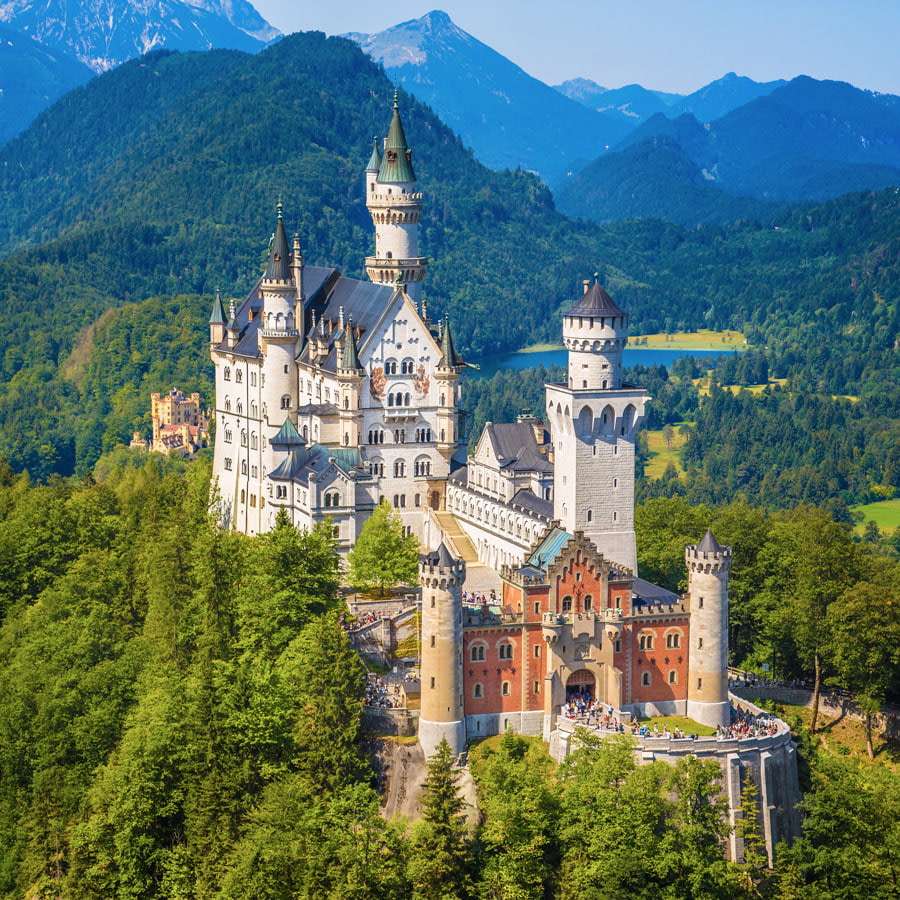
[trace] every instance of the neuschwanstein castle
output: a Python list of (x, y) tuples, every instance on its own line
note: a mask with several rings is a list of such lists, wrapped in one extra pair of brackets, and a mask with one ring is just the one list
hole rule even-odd
[[(211, 355), (216, 367), (216, 431), (214, 469), (223, 524), (252, 535), (270, 530), (280, 509), (301, 529), (329, 519), (342, 551), (350, 550), (373, 507), (386, 499), (430, 551), (421, 557), (421, 710), (418, 720), (419, 743), (429, 756), (443, 738), (459, 753), (469, 740), (507, 730), (543, 735), (557, 759), (565, 756), (575, 737), (573, 723), (561, 713), (568, 699), (588, 695), (615, 711), (615, 716), (683, 714), (712, 727), (730, 721), (727, 669), (728, 580), (732, 553), (709, 533), (686, 550), (689, 590), (683, 598), (638, 578), (634, 523), (634, 448), (647, 394), (622, 380), (622, 355), (628, 338), (628, 316), (595, 279), (562, 315), (562, 336), (568, 352), (567, 381), (546, 385), (546, 419), (522, 415), (515, 424), (486, 424), (471, 457), (465, 454), (459, 385), (466, 366), (455, 347), (449, 321), (432, 322), (419, 292), (428, 260), (419, 255), (418, 230), (422, 202), (395, 95), (392, 120), (382, 147), (376, 141), (366, 172), (366, 202), (375, 226), (375, 253), (364, 260), (369, 281), (346, 278), (333, 268), (305, 266), (298, 235), (288, 240), (280, 207), (264, 273), (248, 296), (227, 313), (217, 297), (210, 321)], [(771, 855), (778, 838), (798, 833), (795, 746), (782, 722), (777, 733), (751, 741), (669, 742), (640, 747), (643, 760), (697, 753), (720, 760), (732, 821), (740, 815), (741, 784), (751, 777), (759, 788), (766, 845)], [(502, 612), (462, 604), (467, 567), (445, 526), (448, 516), (474, 548), (480, 561), (498, 572)], [(742, 851), (733, 834), (730, 851), (736, 859)]]
[(569, 382), (547, 386), (547, 424), (534, 418), (511, 424), (488, 424), (470, 461), (464, 455), (459, 383), (466, 365), (455, 348), (449, 320), (433, 322), (419, 293), (428, 260), (419, 255), (418, 228), (423, 203), (395, 96), (392, 120), (382, 148), (376, 140), (366, 172), (366, 202), (375, 226), (375, 253), (364, 260), (369, 282), (344, 277), (336, 269), (304, 265), (299, 236), (287, 237), (280, 204), (266, 269), (251, 293), (228, 312), (217, 297), (210, 320), (211, 353), (216, 373), (216, 435), (214, 468), (224, 523), (251, 535), (269, 530), (282, 506), (299, 528), (330, 518), (342, 551), (350, 549), (370, 512), (384, 498), (396, 509), (411, 532), (428, 541), (428, 509), (452, 511), (486, 563), (496, 568), (518, 563), (554, 520), (569, 533), (582, 532), (605, 556), (635, 570), (636, 556), (633, 516), (634, 444), (646, 397), (643, 389), (622, 383), (622, 353), (627, 340), (628, 316), (597, 283), (585, 283), (584, 293), (563, 316), (563, 337), (569, 352)]

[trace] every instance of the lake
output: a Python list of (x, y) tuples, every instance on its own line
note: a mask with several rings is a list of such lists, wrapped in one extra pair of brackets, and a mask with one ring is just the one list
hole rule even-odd
[[(500, 369), (507, 368), (519, 369), (534, 368), (542, 365), (548, 367), (552, 365), (563, 366), (567, 365), (567, 351), (561, 348), (553, 350), (533, 352), (519, 352), (491, 356), (478, 360), (479, 371), (469, 370), (469, 377), (490, 377)], [(640, 365), (648, 366), (661, 364), (669, 367), (676, 359), (686, 356), (692, 356), (698, 359), (714, 357), (741, 352), (735, 349), (718, 350), (633, 348), (627, 346), (623, 354), (623, 363), (625, 367)]]

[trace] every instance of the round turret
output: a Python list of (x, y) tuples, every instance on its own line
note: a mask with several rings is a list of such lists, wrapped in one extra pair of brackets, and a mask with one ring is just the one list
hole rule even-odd
[(730, 720), (727, 671), (728, 659), (728, 580), (732, 557), (732, 548), (720, 545), (709, 529), (700, 544), (686, 547), (690, 611), (690, 647), (688, 657), (687, 716), (707, 726), (728, 725)]
[(455, 756), (463, 751), (466, 743), (463, 703), (462, 636), (462, 591), (466, 570), (464, 561), (453, 557), (443, 542), (436, 550), (420, 557), (419, 574), (422, 591), (421, 632), (421, 713), (419, 723), (419, 742), (427, 759), (433, 755), (442, 738), (446, 738)]
[(617, 305), (599, 283), (596, 274), (594, 282), (584, 281), (584, 294), (574, 305), (563, 312), (563, 341), (568, 351), (568, 386), (574, 390), (616, 390), (621, 387), (622, 357), (628, 338), (628, 314)]

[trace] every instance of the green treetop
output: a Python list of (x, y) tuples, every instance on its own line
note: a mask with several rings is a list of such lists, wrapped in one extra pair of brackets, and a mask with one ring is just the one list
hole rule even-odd
[(368, 590), (376, 589), (383, 597), (388, 589), (403, 584), (415, 584), (418, 577), (418, 541), (414, 535), (406, 534), (400, 517), (394, 512), (386, 501), (382, 500), (364, 526), (354, 547), (348, 555), (350, 584), (359, 589)]

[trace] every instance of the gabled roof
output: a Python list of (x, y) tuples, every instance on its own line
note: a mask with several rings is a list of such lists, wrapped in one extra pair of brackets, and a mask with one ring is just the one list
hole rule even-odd
[(571, 539), (572, 535), (557, 525), (553, 525), (547, 532), (541, 541), (526, 560), (525, 564), (546, 572), (548, 566), (559, 554), (562, 549)]
[(527, 471), (552, 472), (553, 466), (539, 451), (533, 428), (529, 423), (486, 423), (484, 433), (501, 468), (511, 471)]
[(385, 144), (385, 151), (376, 180), (380, 183), (414, 183), (416, 179), (411, 160), (412, 154), (408, 146), (399, 111), (398, 94), (395, 90), (393, 105), (393, 112), (388, 134)]
[(584, 294), (570, 308), (563, 310), (563, 316), (584, 316), (591, 317), (614, 316), (627, 316), (628, 314), (615, 303), (607, 292), (600, 285), (596, 279)]

